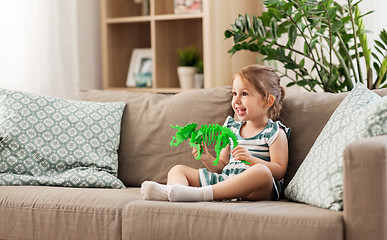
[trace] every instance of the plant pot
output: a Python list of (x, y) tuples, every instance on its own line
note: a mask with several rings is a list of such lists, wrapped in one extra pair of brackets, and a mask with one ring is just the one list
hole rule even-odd
[(196, 73), (194, 77), (195, 81), (195, 87), (196, 89), (200, 89), (203, 88), (203, 81), (204, 79), (203, 74)]
[(180, 87), (183, 89), (187, 89), (194, 88), (194, 77), (197, 70), (197, 68), (195, 67), (179, 66), (177, 69), (177, 71), (179, 79)]

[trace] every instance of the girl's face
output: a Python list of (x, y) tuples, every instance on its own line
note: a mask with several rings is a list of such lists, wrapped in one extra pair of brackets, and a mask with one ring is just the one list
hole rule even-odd
[(236, 76), (233, 82), (233, 86), (232, 91), (233, 95), (232, 102), (232, 107), (235, 112), (238, 116), (240, 121), (267, 121), (267, 111), (269, 107), (268, 103), (262, 96), (262, 95), (257, 92), (253, 84), (247, 81), (240, 78), (240, 76)]

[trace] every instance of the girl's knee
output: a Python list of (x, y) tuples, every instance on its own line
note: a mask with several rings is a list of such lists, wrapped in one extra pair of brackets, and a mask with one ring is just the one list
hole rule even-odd
[(183, 170), (187, 167), (184, 165), (178, 164), (180, 165), (176, 165), (171, 168), (168, 173), (168, 175), (176, 173), (180, 173), (185, 171)]
[(183, 185), (187, 185), (187, 183), (191, 186), (200, 186), (199, 181), (198, 170), (184, 165), (176, 165), (169, 170), (167, 177), (167, 183), (178, 183)]
[(254, 173), (258, 175), (256, 176), (260, 176), (260, 180), (262, 181), (264, 180), (270, 182), (272, 182), (272, 178), (273, 178), (272, 174), (270, 170), (266, 165), (262, 164), (257, 164), (249, 168), (251, 169), (256, 172)]
[(273, 182), (273, 177), (270, 170), (266, 165), (262, 164), (257, 164), (249, 168), (249, 169), (256, 177), (260, 181), (257, 181), (257, 188), (253, 192), (246, 196), (246, 200), (268, 200), (271, 198), (271, 194)]
[(180, 164), (179, 164), (177, 165), (176, 165), (170, 169), (167, 176), (169, 177), (179, 175), (183, 175), (187, 177), (188, 178), (192, 173), (192, 171), (198, 171), (194, 169), (184, 165)]

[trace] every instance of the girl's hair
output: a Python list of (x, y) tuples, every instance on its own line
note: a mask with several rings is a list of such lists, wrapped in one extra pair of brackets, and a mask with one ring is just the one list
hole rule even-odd
[(251, 65), (244, 68), (238, 73), (234, 77), (238, 76), (242, 79), (247, 81), (253, 84), (257, 92), (262, 95), (263, 98), (266, 99), (272, 94), (275, 98), (273, 105), (269, 108), (268, 113), (268, 117), (275, 121), (279, 118), (280, 113), (282, 106), (283, 100), (285, 96), (285, 92), (284, 88), (280, 84), (280, 77), (276, 74), (274, 69), (269, 67), (258, 65)]

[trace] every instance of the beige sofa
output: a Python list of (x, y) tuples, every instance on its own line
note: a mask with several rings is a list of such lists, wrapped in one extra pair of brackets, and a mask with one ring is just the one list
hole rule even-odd
[[(233, 114), (230, 104), (231, 94), (228, 88), (220, 88), (192, 91), (174, 95), (161, 95), (145, 93), (114, 92), (93, 90), (80, 92), (80, 99), (91, 101), (126, 101), (127, 105), (123, 116), (119, 154), (119, 179), (128, 187), (124, 189), (94, 189), (24, 186), (20, 187), (6, 186), (0, 187), (0, 239), (202, 239), (298, 239), (349, 239), (387, 239), (387, 178), (386, 174), (387, 154), (387, 135), (375, 137), (354, 142), (347, 146), (344, 152), (344, 209), (341, 213), (283, 199), (277, 202), (268, 201), (252, 202), (217, 202), (175, 203), (156, 201), (145, 201), (141, 199), (139, 186), (145, 179), (165, 183), (168, 169), (176, 164), (184, 164), (194, 167), (203, 167), (200, 161), (193, 159), (188, 143), (177, 148), (168, 145), (175, 132), (169, 124), (184, 125), (191, 122), (202, 124), (215, 123), (223, 123), (226, 117)], [(312, 93), (300, 93), (286, 97), (282, 114), (283, 122), (293, 130), (289, 143), (289, 165), (285, 183), (289, 182), (332, 113), (346, 94)], [(386, 95), (387, 90), (378, 90), (377, 94)]]

